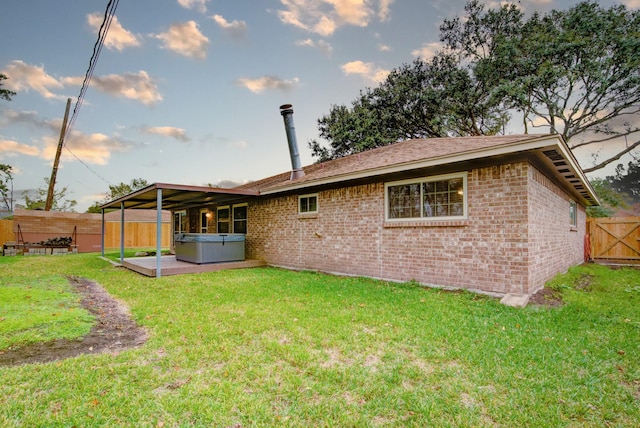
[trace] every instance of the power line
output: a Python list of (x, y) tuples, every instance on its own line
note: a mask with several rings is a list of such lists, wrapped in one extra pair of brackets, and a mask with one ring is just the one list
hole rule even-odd
[(74, 153), (70, 150), (66, 144), (66, 139), (70, 136), (74, 124), (77, 118), (91, 80), (95, 68), (110, 27), (112, 21), (119, 2), (119, 0), (109, 0), (104, 13), (103, 21), (98, 32), (98, 38), (93, 48), (93, 52), (89, 62), (89, 66), (87, 70), (69, 122), (65, 134), (65, 139), (64, 148), (77, 160), (91, 172), (110, 186), (111, 183), (99, 174), (83, 161)]
[(103, 20), (98, 33), (98, 38), (94, 46), (92, 55), (89, 61), (89, 66), (85, 74), (85, 77), (71, 117), (68, 126), (66, 136), (70, 134), (81, 107), (99, 57), (110, 26), (119, 2), (119, 0), (109, 0), (104, 15)]

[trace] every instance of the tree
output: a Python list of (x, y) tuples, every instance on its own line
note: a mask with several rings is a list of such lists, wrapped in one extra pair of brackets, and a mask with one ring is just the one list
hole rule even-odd
[(349, 108), (343, 105), (334, 105), (328, 114), (317, 120), (321, 138), (329, 141), (329, 149), (315, 140), (308, 142), (313, 156), (322, 161), (336, 158), (412, 138), (420, 138), (475, 135), (492, 135), (501, 131), (509, 118), (507, 111), (493, 95), (487, 85), (477, 79), (472, 69), (462, 64), (453, 56), (442, 53), (428, 61), (417, 59), (411, 64), (406, 64), (392, 71), (378, 88), (366, 88)]
[(5, 164), (0, 164), (0, 197), (7, 211), (13, 212), (13, 181), (12, 166)]
[[(44, 180), (45, 184), (44, 188), (38, 188), (36, 191), (36, 196), (32, 198), (27, 190), (22, 193), (22, 194), (25, 199), (25, 209), (32, 210), (44, 210), (45, 207), (49, 184), (49, 178), (45, 176)], [(57, 191), (54, 191), (52, 207), (51, 208), (52, 211), (75, 212), (74, 208), (77, 204), (77, 200), (67, 199), (66, 198), (69, 191), (67, 186), (66, 186)]]
[(16, 93), (7, 89), (3, 89), (2, 87), (3, 85), (2, 81), (7, 79), (9, 78), (5, 75), (0, 73), (0, 99), (5, 99), (3, 100), (11, 101), (11, 98), (16, 95)]
[(544, 15), (535, 13), (528, 18), (513, 4), (487, 10), (479, 0), (470, 0), (465, 7), (465, 16), (443, 21), (439, 31), (443, 50), (428, 61), (421, 59), (393, 71), (379, 87), (365, 90), (351, 106), (332, 106), (330, 113), (318, 120), (320, 136), (329, 142), (328, 148), (315, 141), (309, 143), (314, 156), (323, 161), (408, 138), (492, 134), (503, 132), (514, 114), (521, 118), (525, 133), (540, 126), (552, 133), (559, 133), (573, 150), (603, 145), (616, 151), (605, 159), (596, 159), (596, 164), (584, 172), (592, 172), (608, 165), (640, 147), (640, 11), (629, 11), (622, 5), (604, 8), (594, 1), (584, 1), (564, 11), (553, 10)]
[(627, 202), (632, 203), (640, 203), (640, 160), (636, 160), (628, 163), (626, 170), (622, 164), (617, 164), (614, 176), (607, 176), (605, 180), (610, 188), (626, 197)]
[(87, 213), (101, 213), (101, 205), (112, 200), (117, 199), (144, 187), (148, 186), (147, 180), (140, 178), (133, 178), (129, 184), (122, 182), (116, 185), (109, 185), (109, 191), (107, 192), (102, 200), (96, 202), (87, 209)]
[(591, 184), (596, 193), (601, 204), (597, 206), (591, 206), (586, 209), (588, 217), (598, 218), (605, 217), (610, 217), (619, 209), (628, 207), (623, 194), (612, 188), (607, 179), (595, 179), (590, 181)]
[(584, 171), (591, 172), (604, 167), (640, 146), (640, 11), (629, 11), (622, 5), (605, 9), (593, 1), (582, 2), (564, 11), (553, 10), (544, 16), (535, 13), (527, 20), (511, 5), (485, 12), (483, 5), (476, 0), (467, 3), (465, 19), (446, 20), (441, 27), (441, 40), (464, 61), (470, 62), (482, 80), (494, 79), (495, 96), (502, 97), (505, 104), (522, 113), (526, 133), (529, 127), (545, 126), (550, 132), (560, 134), (573, 150), (602, 143), (609, 145), (622, 139), (627, 143), (613, 154)]

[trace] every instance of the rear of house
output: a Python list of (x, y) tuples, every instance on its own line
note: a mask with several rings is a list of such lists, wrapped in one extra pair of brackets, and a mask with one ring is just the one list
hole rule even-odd
[(282, 174), (235, 188), (253, 192), (257, 195), (229, 204), (209, 203), (174, 213), (176, 227), (189, 232), (246, 233), (246, 258), (266, 261), (269, 265), (399, 281), (413, 280), (426, 285), (461, 288), (495, 294), (532, 294), (554, 275), (584, 261), (585, 206), (598, 204), (594, 193), (565, 143), (557, 136), (514, 135), (510, 136), (411, 140), (303, 168), (303, 174)]

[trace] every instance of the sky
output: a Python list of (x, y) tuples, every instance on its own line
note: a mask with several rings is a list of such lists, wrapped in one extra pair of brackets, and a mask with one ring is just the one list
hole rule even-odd
[[(438, 47), (439, 24), (444, 20), (463, 15), (465, 0), (124, 0), (117, 2), (116, 12), (93, 72), (93, 76), (65, 140), (55, 186), (68, 188), (67, 199), (76, 199), (78, 212), (103, 199), (110, 186), (140, 178), (151, 182), (228, 187), (291, 170), (291, 164), (280, 105), (292, 103), (298, 144), (303, 166), (314, 162), (307, 142), (318, 138), (317, 120), (329, 112), (333, 105), (350, 104), (364, 88), (377, 86), (391, 70), (420, 56), (429, 57)], [(3, 88), (18, 92), (11, 101), (0, 100), (0, 162), (13, 166), (14, 200), (23, 204), (22, 191), (46, 187), (44, 179), (50, 177), (68, 97), (73, 113), (109, 0), (3, 0), (0, 12), (0, 73), (7, 75)], [(578, 2), (569, 0), (519, 0), (524, 12), (564, 9)], [(621, 0), (630, 8), (640, 8), (640, 0)], [(586, 167), (590, 163), (588, 154), (577, 158)], [(498, 6), (497, 0), (485, 1), (490, 8)], [(619, 2), (600, 0), (605, 7)]]

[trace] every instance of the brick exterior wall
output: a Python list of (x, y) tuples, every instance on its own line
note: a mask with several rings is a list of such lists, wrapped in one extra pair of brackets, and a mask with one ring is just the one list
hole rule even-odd
[[(584, 239), (586, 232), (586, 212), (584, 207), (578, 205), (577, 226), (571, 227), (568, 207), (570, 198), (555, 185), (545, 176), (534, 168), (530, 168), (529, 193), (529, 261), (530, 265), (529, 280), (530, 287), (528, 292), (532, 293), (543, 287), (545, 281), (550, 279), (557, 273), (566, 271), (570, 267), (584, 261)], [(545, 206), (549, 209), (540, 209)]]
[(249, 204), (246, 249), (247, 258), (264, 260), (271, 265), (401, 281), (415, 280), (426, 285), (457, 287), (499, 294), (512, 293), (531, 293), (542, 287), (550, 277), (583, 260), (582, 240), (585, 232), (584, 208), (579, 208), (578, 229), (569, 230), (569, 196), (526, 161), (469, 170), (467, 179), (468, 220), (458, 221), (415, 222), (404, 223), (385, 222), (384, 182), (322, 191), (318, 193), (318, 215), (298, 215), (297, 205), (298, 195), (262, 198)]

